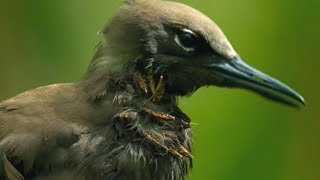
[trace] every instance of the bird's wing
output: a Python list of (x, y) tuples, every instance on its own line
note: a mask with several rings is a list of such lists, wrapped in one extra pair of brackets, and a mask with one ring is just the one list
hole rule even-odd
[(77, 118), (77, 113), (71, 113), (75, 100), (70, 98), (74, 96), (74, 88), (70, 84), (65, 85), (54, 85), (36, 89), (22, 94), (1, 103), (0, 104), (0, 179), (18, 180), (24, 178), (20, 175), (34, 170), (35, 165), (39, 168), (49, 166), (53, 163), (60, 164), (64, 164), (64, 154), (66, 154), (68, 148), (79, 140), (79, 134), (81, 134), (82, 128), (74, 119)]
[(4, 153), (2, 149), (0, 149), (0, 179), (3, 180), (23, 180), (24, 178), (20, 172), (9, 162), (6, 156), (5, 151)]

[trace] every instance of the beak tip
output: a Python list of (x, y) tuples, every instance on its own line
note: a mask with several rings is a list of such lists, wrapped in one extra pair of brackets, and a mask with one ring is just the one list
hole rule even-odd
[(300, 99), (301, 104), (305, 107), (307, 106), (307, 104), (304, 98), (302, 96)]
[(307, 106), (306, 102), (303, 96), (302, 96), (296, 92), (292, 90), (294, 93), (295, 94), (290, 97), (293, 98), (291, 102), (292, 102), (293, 107), (295, 107), (295, 108), (300, 110), (302, 108)]
[(307, 106), (306, 102), (303, 100), (302, 102), (303, 106)]
[(297, 102), (300, 102), (298, 103), (291, 104), (294, 106), (291, 106), (299, 110), (300, 110), (305, 107), (307, 106), (305, 99), (301, 96), (299, 96), (296, 98)]
[(296, 99), (299, 103), (305, 107), (307, 106), (306, 102), (304, 98), (304, 97), (297, 93), (295, 94), (297, 94)]

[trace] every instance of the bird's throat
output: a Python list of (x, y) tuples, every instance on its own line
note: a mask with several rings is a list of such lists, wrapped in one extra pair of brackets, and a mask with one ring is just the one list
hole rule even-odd
[[(156, 78), (151, 72), (144, 74), (137, 71), (133, 73), (132, 78), (134, 94), (131, 101), (136, 102), (134, 107), (127, 107), (121, 112), (117, 113), (119, 120), (125, 122), (126, 126), (138, 132), (140, 136), (146, 140), (158, 151), (164, 153), (168, 153), (179, 158), (192, 158), (191, 149), (190, 119), (179, 109), (175, 98), (168, 96), (165, 92), (165, 80), (163, 74)], [(119, 92), (117, 96), (122, 95)]]
[(146, 97), (150, 96), (146, 102), (144, 103), (148, 103), (150, 101), (156, 103), (160, 102), (163, 98), (165, 93), (165, 83), (164, 76), (162, 75), (159, 76), (158, 79), (155, 79), (154, 75), (150, 71), (147, 75), (143, 76), (140, 72), (137, 71), (133, 73), (133, 81), (135, 84), (142, 92)]

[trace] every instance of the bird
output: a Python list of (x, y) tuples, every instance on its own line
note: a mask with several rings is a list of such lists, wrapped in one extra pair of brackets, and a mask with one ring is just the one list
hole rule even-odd
[(159, 0), (126, 0), (99, 34), (102, 40), (98, 45), (87, 70), (80, 80), (73, 83), (55, 84), (37, 88), (23, 93), (0, 103), (0, 180), (46, 179), (89, 180), (93, 179), (102, 180), (148, 179), (161, 180), (175, 180), (186, 179), (193, 166), (192, 136), (191, 119), (178, 107), (178, 98), (191, 95), (201, 87), (210, 86), (246, 89), (274, 101), (297, 109), (306, 104), (302, 96), (288, 86), (246, 64), (236, 52), (220, 28), (208, 17), (194, 8), (178, 2)]

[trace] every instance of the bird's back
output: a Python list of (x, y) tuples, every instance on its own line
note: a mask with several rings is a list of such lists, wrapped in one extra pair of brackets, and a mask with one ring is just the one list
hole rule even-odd
[(88, 110), (87, 105), (84, 100), (82, 100), (77, 92), (80, 92), (75, 84), (58, 84), (39, 88), (23, 93), (1, 103), (0, 106), (0, 145), (1, 151), (0, 168), (2, 177), (12, 179), (20, 177), (19, 171), (26, 177), (31, 177), (39, 171), (45, 172), (50, 170), (50, 166), (55, 167), (63, 166), (64, 162), (63, 157), (64, 151), (73, 144), (78, 141), (79, 135), (85, 131), (86, 124), (78, 120), (86, 120), (83, 116), (85, 110)]

